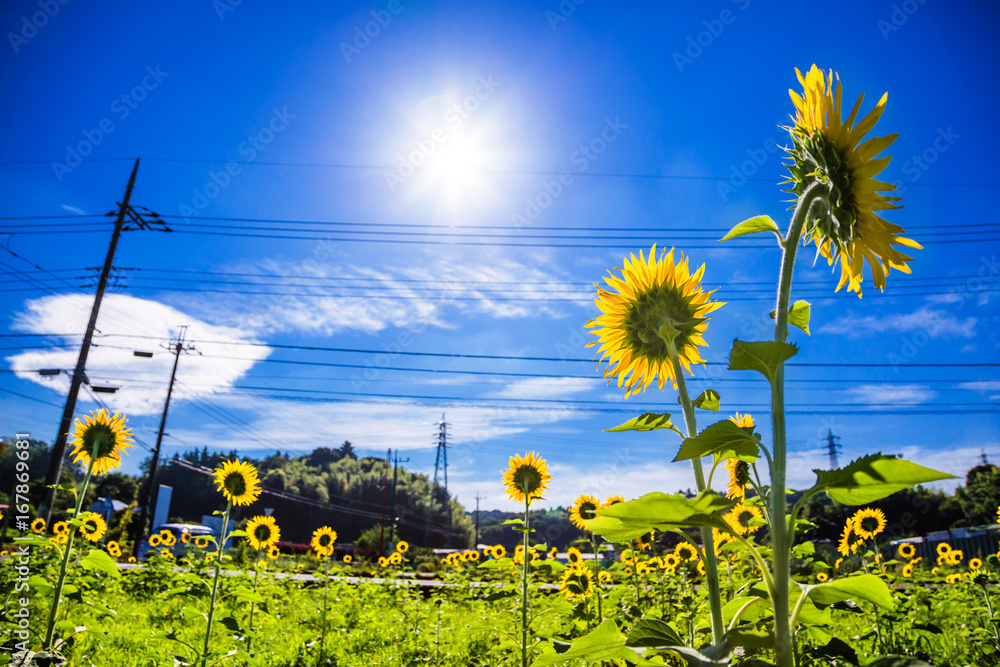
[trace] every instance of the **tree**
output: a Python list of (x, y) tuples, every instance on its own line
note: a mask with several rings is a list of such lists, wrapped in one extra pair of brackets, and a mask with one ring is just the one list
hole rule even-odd
[(998, 522), (997, 512), (1000, 505), (1000, 468), (989, 464), (982, 464), (974, 467), (968, 471), (965, 486), (956, 490), (956, 500), (961, 508), (964, 520), (959, 522), (965, 525), (973, 525), (992, 524)]
[(354, 450), (353, 446), (349, 440), (345, 440), (339, 449), (342, 458), (349, 458), (355, 460), (358, 458)]

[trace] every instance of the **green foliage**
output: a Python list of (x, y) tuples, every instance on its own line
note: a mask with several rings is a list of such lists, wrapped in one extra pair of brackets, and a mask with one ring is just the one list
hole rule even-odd
[(740, 222), (729, 231), (720, 241), (725, 241), (749, 234), (770, 231), (776, 234), (780, 243), (782, 239), (778, 225), (768, 215), (759, 215)]
[(674, 431), (683, 437), (683, 435), (672, 423), (670, 413), (645, 413), (637, 417), (629, 420), (621, 425), (605, 430), (605, 432), (648, 431), (662, 429), (669, 429)]
[(777, 371), (786, 361), (797, 353), (797, 347), (791, 344), (773, 341), (755, 342), (748, 342), (735, 340), (729, 358), (729, 370), (754, 370), (765, 376), (773, 386)]
[(719, 459), (737, 458), (751, 463), (757, 459), (759, 450), (758, 438), (753, 434), (753, 429), (741, 427), (728, 419), (713, 424), (694, 437), (685, 439), (673, 461), (678, 461), (709, 456), (714, 456)]
[(998, 522), (997, 511), (1000, 506), (1000, 467), (987, 464), (982, 464), (974, 467), (967, 472), (965, 486), (956, 491), (955, 497), (964, 517), (963, 523), (958, 525), (975, 525), (992, 524)]
[(849, 505), (858, 505), (868, 503), (885, 497), (893, 493), (918, 484), (947, 479), (954, 479), (953, 475), (933, 470), (905, 460), (880, 454), (874, 454), (857, 459), (844, 468), (831, 471), (815, 470), (818, 479), (813, 491), (825, 491), (829, 497), (838, 502)]

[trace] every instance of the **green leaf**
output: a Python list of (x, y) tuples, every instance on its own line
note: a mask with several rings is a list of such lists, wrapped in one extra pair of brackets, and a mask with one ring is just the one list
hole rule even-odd
[(524, 521), (520, 518), (509, 519), (504, 521), (501, 525), (523, 525)]
[(953, 475), (933, 470), (896, 457), (879, 454), (872, 454), (856, 460), (844, 468), (832, 471), (813, 470), (817, 475), (817, 483), (811, 491), (825, 491), (832, 500), (847, 505), (861, 505), (886, 497), (898, 491), (919, 484), (947, 479), (956, 479)]
[(781, 241), (780, 229), (777, 224), (767, 215), (759, 215), (746, 220), (733, 227), (720, 241), (725, 241), (745, 235), (767, 231), (775, 233)]
[(640, 619), (632, 628), (626, 640), (626, 645), (630, 647), (658, 647), (682, 645), (683, 641), (675, 629), (661, 619)]
[(574, 660), (582, 660), (587, 663), (598, 663), (602, 661), (625, 660), (633, 664), (649, 663), (640, 659), (633, 651), (626, 647), (626, 639), (613, 620), (607, 619), (593, 631), (574, 641), (570, 649), (561, 654), (555, 653), (547, 653), (540, 656), (532, 663), (532, 667), (540, 667), (570, 662)]
[(120, 572), (115, 561), (105, 551), (95, 549), (90, 551), (88, 555), (80, 560), (80, 564), (84, 569), (100, 571), (113, 577), (120, 577)]
[(654, 492), (635, 500), (629, 501), (598, 510), (595, 518), (584, 522), (588, 529), (604, 537), (612, 543), (623, 543), (636, 538), (653, 529), (662, 530), (693, 526), (708, 526), (719, 527), (724, 525), (721, 514), (732, 506), (731, 501), (713, 492), (706, 492), (693, 499), (689, 499), (680, 494), (672, 495)]
[(232, 538), (242, 537), (246, 537), (249, 535), (243, 530), (235, 530), (227, 535)]
[(264, 603), (265, 599), (262, 595), (246, 587), (240, 586), (235, 589), (232, 594), (234, 598), (235, 598), (258, 604)]
[[(714, 390), (710, 389), (702, 392), (692, 403), (693, 406), (704, 410), (719, 411), (720, 407), (720, 394)], [(680, 401), (679, 396), (677, 401)]]
[(796, 346), (788, 343), (780, 343), (775, 341), (749, 342), (735, 340), (729, 357), (729, 370), (755, 370), (764, 375), (773, 386), (777, 370), (788, 359), (795, 355), (798, 350)]
[(883, 580), (875, 575), (865, 574), (830, 581), (810, 587), (807, 593), (812, 601), (820, 605), (831, 605), (835, 603), (850, 599), (867, 601), (889, 610), (893, 609), (895, 605), (891, 592)]
[(237, 620), (232, 616), (226, 616), (218, 621), (231, 632), (238, 634), (243, 634), (243, 631), (240, 626)]
[(750, 428), (743, 428), (728, 419), (713, 424), (694, 437), (685, 439), (673, 462), (699, 458), (706, 456), (719, 454), (724, 452), (729, 454), (724, 458), (737, 458), (751, 463), (757, 459), (759, 450), (758, 442)]
[(484, 569), (488, 570), (504, 568), (513, 564), (513, 560), (507, 557), (496, 560), (489, 560), (478, 565), (478, 569)]
[(648, 431), (660, 429), (671, 429), (683, 437), (683, 434), (671, 423), (671, 415), (668, 413), (645, 413), (637, 417), (632, 419), (618, 426), (606, 430), (603, 432), (644, 431)]
[(873, 662), (869, 663), (868, 667), (933, 667), (931, 664), (916, 658), (899, 656), (886, 656), (878, 659)]
[(811, 305), (808, 301), (798, 300), (789, 308), (787, 323), (797, 327), (804, 331), (807, 335), (811, 335), (809, 328)]

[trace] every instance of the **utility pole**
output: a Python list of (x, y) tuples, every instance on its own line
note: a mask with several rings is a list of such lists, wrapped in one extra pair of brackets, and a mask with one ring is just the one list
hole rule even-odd
[(478, 490), (475, 497), (476, 503), (475, 528), (475, 539), (474, 548), (478, 550), (479, 540), (479, 517), (480, 513), (479, 508), (479, 503), (481, 499), (486, 499), (486, 497), (479, 495)]
[[(400, 462), (398, 448), (395, 454), (394, 461), (392, 493), (390, 507), (390, 545), (395, 544), (395, 533), (396, 523), (398, 519), (396, 515), (396, 496), (399, 464)], [(409, 462), (409, 457), (401, 461), (404, 462)]]
[(392, 450), (390, 448), (387, 452), (386, 463), (384, 472), (383, 491), (383, 499), (381, 516), (380, 521), (380, 533), (379, 552), (380, 556), (385, 555), (384, 546), (385, 519), (388, 481), (388, 472)]
[(838, 441), (840, 438), (832, 433), (832, 429), (828, 429), (827, 444), (828, 453), (830, 461), (831, 470), (835, 470), (839, 468), (838, 461), (838, 450), (842, 447)]
[(146, 527), (158, 463), (160, 456), (161, 446), (180, 355), (182, 351), (192, 350), (193, 346), (185, 346), (183, 342), (187, 327), (181, 326), (175, 343), (169, 346), (173, 350), (175, 357), (172, 369), (170, 380), (153, 453), (147, 480), (143, 488), (141, 503), (141, 509), (135, 543), (133, 547), (133, 556), (138, 558), (139, 546), (144, 536)]
[[(76, 364), (72, 373), (70, 386), (56, 438), (52, 448), (45, 483), (48, 488), (44, 505), (44, 517), (48, 526), (51, 522), (51, 516), (55, 501), (56, 487), (59, 482), (69, 432), (72, 427), (73, 418), (81, 384), (86, 381), (85, 368), (101, 305), (108, 281), (121, 232), (136, 229), (151, 229), (150, 225), (154, 223), (162, 226), (161, 231), (171, 231), (155, 212), (145, 209), (153, 219), (148, 221), (129, 204), (139, 165), (139, 159), (137, 159), (130, 176), (123, 200), (119, 205), (115, 225), (99, 280), (94, 301)], [(137, 226), (126, 227), (126, 218)]]

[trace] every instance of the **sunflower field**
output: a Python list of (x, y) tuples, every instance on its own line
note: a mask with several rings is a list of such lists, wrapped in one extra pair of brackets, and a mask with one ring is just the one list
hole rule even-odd
[[(553, 482), (548, 462), (534, 452), (513, 455), (500, 475), (507, 494), (524, 512), (506, 523), (519, 540), (512, 550), (501, 545), (436, 554), (401, 541), (372, 563), (338, 550), (337, 526), (315, 525), (308, 555), (284, 554), (278, 546), (282, 528), (272, 516), (253, 516), (241, 530), (230, 527), (233, 507), (253, 507), (262, 492), (257, 470), (248, 461), (228, 460), (213, 472), (222, 534), (188, 540), (159, 534), (146, 562), (134, 563), (124, 545), (104, 541), (104, 519), (81, 508), (92, 477), (117, 469), (132, 442), (125, 416), (100, 410), (73, 424), (73, 456), (87, 470), (81, 488), (65, 488), (77, 499), (69, 520), (48, 527), (40, 518), (4, 552), (0, 580), (5, 598), (0, 635), (4, 662), (15, 665), (188, 666), (438, 665), (461, 666), (632, 665), (809, 667), (815, 665), (900, 667), (1000, 665), (1000, 569), (997, 551), (968, 553), (943, 541), (922, 556), (911, 542), (890, 544), (885, 529), (895, 518), (870, 505), (900, 490), (953, 477), (896, 456), (873, 453), (834, 470), (817, 471), (814, 485), (795, 494), (786, 489), (787, 459), (784, 364), (799, 351), (788, 339), (790, 325), (809, 335), (810, 303), (793, 299), (792, 268), (801, 242), (840, 271), (837, 286), (861, 297), (866, 266), (875, 289), (885, 290), (892, 270), (908, 273), (917, 244), (878, 213), (899, 206), (890, 185), (878, 180), (895, 135), (869, 137), (886, 105), (885, 95), (863, 116), (861, 99), (849, 110), (843, 108), (839, 77), (816, 67), (796, 73), (802, 91), (793, 91), (787, 187), (794, 209), (786, 229), (765, 215), (737, 223), (722, 241), (749, 234), (773, 234), (781, 250), (772, 340), (734, 341), (727, 364), (731, 372), (761, 374), (771, 386), (770, 441), (764, 442), (750, 413), (697, 421), (720, 411), (718, 391), (689, 395), (685, 379), (697, 373), (711, 317), (724, 316), (724, 303), (713, 299), (708, 266), (694, 267), (681, 249), (650, 248), (624, 258), (596, 290), (597, 315), (587, 325), (604, 378), (630, 397), (655, 389), (684, 416), (676, 425), (668, 411), (641, 414), (611, 429), (671, 437), (669, 459), (690, 464), (695, 494), (650, 493), (639, 498), (578, 496), (569, 517), (585, 535), (563, 554), (537, 539), (530, 512)], [(810, 539), (813, 524), (801, 512), (807, 500), (822, 495), (853, 510), (835, 545)]]

